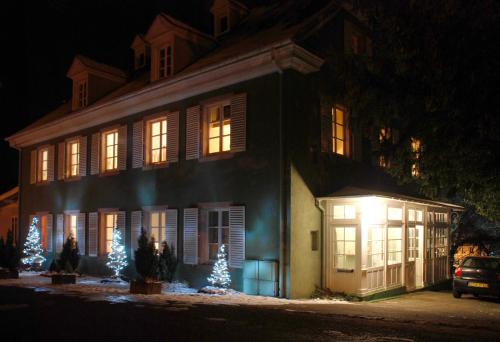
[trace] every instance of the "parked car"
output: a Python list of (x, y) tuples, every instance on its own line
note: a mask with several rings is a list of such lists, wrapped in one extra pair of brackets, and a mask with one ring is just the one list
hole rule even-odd
[(453, 296), (456, 298), (460, 298), (462, 294), (473, 294), (474, 296), (487, 295), (500, 297), (500, 257), (476, 256), (469, 257), (466, 257), (455, 270), (453, 282)]

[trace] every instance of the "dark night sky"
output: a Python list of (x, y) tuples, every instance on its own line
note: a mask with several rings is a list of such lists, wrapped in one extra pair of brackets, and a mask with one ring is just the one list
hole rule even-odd
[(2, 165), (0, 173), (0, 192), (6, 191), (17, 184), (18, 152), (8, 146), (4, 139), (48, 112), (70, 98), (71, 82), (65, 75), (75, 54), (80, 53), (105, 63), (128, 69), (132, 61), (132, 52), (129, 47), (136, 33), (145, 33), (156, 14), (163, 11), (205, 30), (209, 30), (211, 21), (208, 10), (211, 0), (154, 0), (150, 1), (130, 0), (48, 0), (26, 1), (3, 2), (0, 6), (0, 43), (2, 47), (0, 55), (0, 111), (4, 119), (0, 129), (0, 153)]

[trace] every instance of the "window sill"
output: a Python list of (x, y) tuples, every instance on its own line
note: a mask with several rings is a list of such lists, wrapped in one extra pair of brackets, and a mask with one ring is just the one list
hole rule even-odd
[(38, 181), (34, 184), (37, 186), (42, 186), (47, 185), (51, 182), (47, 180), (48, 181)]
[(354, 273), (354, 269), (347, 269), (337, 268), (336, 271), (338, 273)]
[(113, 176), (118, 174), (121, 172), (118, 170), (111, 170), (107, 171), (102, 171), (99, 175), (99, 176), (104, 177), (109, 176)]
[(208, 162), (218, 160), (229, 159), (234, 157), (235, 153), (233, 152), (227, 151), (229, 152), (224, 152), (202, 156), (199, 160), (201, 162)]
[(164, 162), (160, 163), (150, 164), (144, 165), (142, 169), (145, 171), (149, 170), (160, 169), (169, 167), (169, 163), (167, 162)]
[(70, 182), (77, 181), (81, 179), (81, 176), (74, 176), (72, 177), (64, 178), (65, 183), (66, 182)]

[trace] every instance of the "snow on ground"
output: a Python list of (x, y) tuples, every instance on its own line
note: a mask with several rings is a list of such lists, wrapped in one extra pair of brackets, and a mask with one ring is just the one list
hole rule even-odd
[(220, 295), (201, 293), (181, 282), (163, 283), (162, 288), (162, 294), (156, 295), (138, 295), (129, 293), (129, 283), (124, 281), (106, 282), (101, 282), (104, 278), (88, 276), (77, 277), (77, 283), (65, 285), (52, 285), (50, 277), (43, 276), (39, 273), (35, 272), (22, 272), (19, 279), (4, 279), (0, 280), (0, 286), (14, 286), (30, 288), (38, 291), (82, 297), (88, 300), (96, 301), (108, 301), (112, 303), (126, 302), (145, 303), (158, 305), (176, 303), (187, 306), (194, 304), (250, 305), (276, 305), (299, 304), (331, 304), (338, 303), (344, 304), (351, 303), (339, 300), (324, 300), (318, 299), (292, 300), (270, 297), (248, 295), (234, 290), (230, 290), (224, 295)]

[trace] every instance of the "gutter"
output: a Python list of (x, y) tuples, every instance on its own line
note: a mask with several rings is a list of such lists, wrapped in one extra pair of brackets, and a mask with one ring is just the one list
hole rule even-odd
[(325, 288), (325, 264), (326, 266), (325, 257), (326, 240), (325, 238), (326, 226), (326, 222), (325, 218), (326, 214), (326, 208), (322, 206), (321, 201), (321, 200), (317, 198), (315, 202), (316, 206), (320, 209), (321, 213), (321, 229), (320, 238), (322, 243), (321, 244), (321, 269), (320, 276), (321, 286)]

